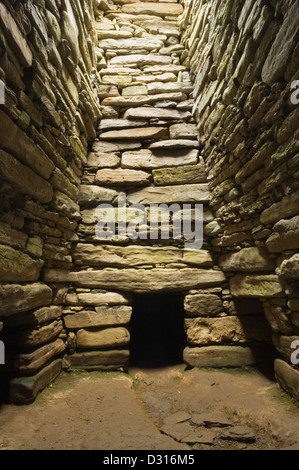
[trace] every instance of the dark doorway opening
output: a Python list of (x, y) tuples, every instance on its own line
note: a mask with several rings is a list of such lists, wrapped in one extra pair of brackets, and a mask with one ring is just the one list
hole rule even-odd
[(133, 301), (133, 311), (130, 326), (131, 339), (130, 346), (130, 365), (132, 366), (149, 368), (154, 367), (161, 367), (169, 365), (179, 364), (183, 362), (183, 351), (187, 344), (184, 326), (184, 295), (177, 293), (169, 294), (139, 294), (134, 296)]

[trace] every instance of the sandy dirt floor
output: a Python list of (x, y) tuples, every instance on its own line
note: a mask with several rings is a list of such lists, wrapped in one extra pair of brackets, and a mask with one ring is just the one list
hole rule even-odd
[(115, 450), (180, 450), (193, 449), (197, 450), (230, 449), (299, 449), (299, 408), (274, 382), (255, 370), (184, 370), (184, 365), (160, 369), (132, 369), (129, 374), (92, 372), (64, 373), (40, 395), (34, 404), (22, 407), (3, 405), (0, 411), (0, 450), (47, 449), (58, 450), (62, 449)]

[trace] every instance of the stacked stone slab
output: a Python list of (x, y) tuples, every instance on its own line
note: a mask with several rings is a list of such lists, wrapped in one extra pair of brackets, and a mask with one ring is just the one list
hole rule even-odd
[(91, 74), (95, 69), (94, 26), (93, 12), (87, 1), (3, 1), (0, 5), (0, 79), (5, 87), (5, 102), (0, 105), (0, 334), (5, 346), (5, 365), (0, 366), (0, 392), (7, 395), (6, 387), (11, 400), (17, 403), (26, 403), (33, 401), (38, 392), (60, 373), (67, 338), (61, 318), (63, 301), (67, 290), (63, 285), (48, 285), (43, 278), (42, 271), (44, 267), (70, 267), (72, 263), (71, 250), (72, 243), (77, 240), (76, 232), (79, 219), (78, 190), (87, 153), (87, 141), (95, 137), (94, 122), (101, 116)]
[[(181, 292), (185, 294), (186, 328), (188, 345), (184, 354), (185, 361), (190, 365), (232, 366), (253, 364), (255, 360), (247, 344), (269, 341), (266, 320), (256, 315), (253, 322), (250, 311), (239, 320), (229, 304), (230, 296), (223, 273), (214, 265), (208, 235), (218, 231), (219, 227), (209, 207), (210, 194), (207, 183), (204, 164), (199, 150), (198, 131), (191, 113), (193, 105), (193, 88), (187, 67), (181, 65), (180, 57), (186, 51), (179, 43), (178, 15), (184, 11), (180, 4), (159, 2), (126, 4), (111, 8), (97, 21), (98, 47), (98, 67), (101, 77), (98, 93), (101, 103), (102, 118), (98, 125), (97, 136), (87, 160), (79, 196), (79, 201), (82, 219), (78, 229), (79, 242), (72, 253), (75, 267), (72, 271), (45, 269), (45, 280), (50, 283), (69, 282), (72, 287), (68, 293), (64, 310), (64, 326), (69, 333), (70, 347), (64, 364), (70, 368), (105, 369), (127, 368), (129, 363), (130, 339), (130, 322), (132, 311), (132, 293)], [(174, 239), (170, 231), (170, 240), (151, 240), (149, 236), (151, 213), (139, 228), (143, 236), (135, 241), (126, 236), (112, 236), (101, 241), (96, 235), (96, 225), (99, 219), (98, 206), (105, 203), (117, 207), (120, 196), (127, 196), (126, 218), (129, 223), (134, 221), (136, 209), (131, 208), (131, 204), (144, 204), (148, 209), (151, 204), (190, 204), (189, 217), (194, 219), (194, 205), (204, 204), (204, 243), (201, 250), (185, 248), (185, 238)], [(225, 344), (231, 345), (224, 356)]]
[(299, 70), (298, 47), (298, 28), (299, 6), (297, 0), (276, 2), (256, 1), (191, 0), (184, 2), (185, 10), (179, 21), (183, 29), (182, 44), (186, 47), (181, 57), (184, 65), (190, 67), (191, 77), (195, 84), (194, 93), (195, 104), (193, 110), (197, 122), (211, 190), (211, 205), (221, 226), (212, 241), (217, 262), (229, 278), (231, 292), (235, 299), (260, 299), (264, 306), (264, 311), (273, 331), (273, 342), (283, 359), (276, 359), (275, 368), (278, 381), (287, 391), (299, 398), (299, 372), (295, 363), (291, 365), (292, 342), (298, 340), (299, 291), (298, 286), (299, 273), (298, 176), (299, 163), (298, 152), (298, 88)]

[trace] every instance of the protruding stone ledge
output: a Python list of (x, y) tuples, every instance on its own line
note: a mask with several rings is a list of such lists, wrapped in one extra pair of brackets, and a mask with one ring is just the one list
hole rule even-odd
[(4, 284), (0, 285), (0, 317), (12, 315), (19, 312), (23, 312), (38, 307), (50, 304), (52, 299), (52, 291), (50, 287), (41, 283), (35, 283), (33, 284), (22, 285), (12, 284)]
[(147, 149), (143, 149), (138, 151), (132, 151), (124, 152), (122, 156), (122, 167), (127, 168), (132, 168), (153, 169), (151, 168), (177, 167), (183, 165), (196, 164), (198, 160), (198, 150), (188, 150), (165, 151), (159, 152), (155, 151), (154, 153)]
[(43, 389), (60, 374), (62, 364), (62, 360), (58, 359), (46, 367), (34, 376), (28, 377), (17, 378), (10, 381), (10, 400), (15, 404), (28, 404), (33, 402), (38, 394)]
[(214, 286), (222, 284), (225, 280), (225, 276), (221, 271), (189, 268), (177, 269), (161, 269), (155, 268), (150, 270), (142, 269), (112, 269), (94, 270), (75, 272), (69, 272), (65, 270), (53, 269), (49, 269), (45, 270), (45, 282), (62, 283), (68, 282), (77, 286), (93, 288), (100, 288), (138, 293), (157, 292), (162, 291), (167, 292), (188, 290), (203, 287)]
[(88, 305), (93, 306), (106, 305), (110, 306), (111, 305), (125, 305), (131, 303), (131, 298), (129, 294), (125, 296), (119, 293), (115, 292), (91, 292), (89, 293), (69, 293), (66, 297), (65, 303), (71, 305)]

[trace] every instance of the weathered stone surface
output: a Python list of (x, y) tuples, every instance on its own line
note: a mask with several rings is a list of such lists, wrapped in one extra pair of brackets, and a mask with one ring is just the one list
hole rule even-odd
[(187, 348), (184, 349), (184, 360), (190, 367), (202, 367), (204, 368), (209, 367), (213, 368), (234, 367), (238, 367), (251, 366), (255, 364), (256, 360), (250, 348), (249, 347), (233, 346), (226, 346), (215, 346)]
[(32, 66), (33, 56), (25, 37), (23, 35), (18, 26), (16, 22), (9, 11), (2, 2), (0, 5), (0, 20), (3, 30), (7, 35), (10, 45), (13, 49), (21, 64), (22, 65), (27, 68)]
[(82, 349), (105, 348), (112, 348), (118, 346), (124, 346), (129, 344), (130, 339), (130, 335), (127, 329), (120, 327), (118, 328), (109, 328), (101, 330), (95, 331), (87, 331), (83, 329), (77, 332), (77, 347)]
[(100, 142), (95, 142), (93, 146), (93, 151), (97, 153), (106, 153), (117, 152), (125, 150), (131, 150), (140, 149), (142, 145), (140, 142), (121, 141), (113, 142), (108, 142), (102, 141)]
[(26, 348), (32, 348), (53, 340), (54, 338), (58, 336), (62, 329), (63, 325), (61, 321), (55, 321), (47, 325), (42, 326), (38, 329), (25, 329), (12, 333), (7, 333), (6, 338), (7, 343), (17, 347)]
[(12, 229), (9, 224), (4, 223), (0, 223), (0, 243), (3, 244), (12, 246), (15, 248), (20, 249), (24, 249), (26, 245), (26, 243), (28, 239), (28, 235), (19, 231)]
[(114, 168), (118, 167), (120, 163), (120, 159), (119, 154), (115, 152), (113, 153), (95, 153), (91, 152), (88, 156), (87, 162), (87, 166), (93, 168)]
[(91, 370), (95, 369), (98, 370), (115, 370), (120, 368), (127, 367), (129, 363), (129, 350), (123, 350), (121, 349), (119, 350), (100, 351), (88, 352), (76, 353), (68, 358), (71, 369), (82, 369), (80, 368)]
[(78, 199), (81, 207), (86, 207), (91, 205), (95, 206), (101, 203), (109, 203), (113, 202), (118, 195), (118, 192), (110, 189), (104, 188), (98, 186), (88, 185), (81, 185), (79, 194)]
[(167, 153), (166, 151), (163, 157), (161, 154), (154, 154), (149, 150), (143, 149), (139, 151), (124, 152), (122, 156), (122, 166), (125, 168), (141, 168), (145, 169), (170, 167), (177, 166), (192, 164), (196, 164), (198, 160), (198, 150), (175, 152)]
[(61, 370), (62, 364), (62, 360), (58, 359), (43, 369), (37, 374), (35, 376), (18, 378), (12, 379), (10, 382), (10, 400), (15, 404), (28, 404), (33, 402), (40, 391), (42, 390), (52, 381), (58, 376)]
[(151, 51), (155, 49), (160, 49), (163, 45), (162, 41), (158, 40), (153, 35), (152, 38), (148, 38), (146, 41), (142, 38), (121, 38), (120, 40), (111, 38), (105, 39), (99, 41), (99, 46), (101, 49), (108, 50), (106, 49), (121, 51), (122, 49), (131, 50), (135, 50), (139, 48)]
[(297, 191), (290, 195), (285, 196), (282, 200), (274, 204), (262, 212), (260, 218), (262, 224), (268, 224), (273, 222), (277, 222), (279, 220), (296, 215), (298, 213), (299, 199), (299, 191)]
[(267, 248), (271, 253), (275, 253), (280, 252), (286, 250), (295, 249), (299, 249), (299, 216), (296, 216), (291, 219), (287, 220), (282, 220), (278, 222), (274, 225), (273, 232), (267, 240), (266, 243)]
[(183, 13), (183, 9), (182, 5), (178, 4), (164, 2), (164, 3), (158, 2), (160, 3), (145, 2), (140, 3), (135, 3), (122, 6), (122, 12), (124, 13), (136, 15), (153, 15), (165, 17), (166, 16), (177, 16)]
[(230, 287), (232, 295), (238, 297), (278, 297), (283, 296), (283, 286), (276, 275), (234, 275), (230, 280)]
[(37, 281), (39, 278), (40, 272), (44, 262), (40, 260), (34, 260), (26, 254), (12, 248), (4, 245), (0, 245), (0, 282), (16, 282)]
[(156, 95), (149, 95), (125, 96), (105, 98), (102, 102), (103, 106), (128, 107), (138, 107), (143, 105), (152, 104), (158, 101), (169, 100), (176, 102), (183, 101), (187, 98), (185, 94), (180, 92), (175, 92), (173, 93), (163, 93)]
[(148, 90), (146, 85), (142, 85), (134, 84), (127, 87), (124, 87), (122, 90), (122, 96), (131, 96), (144, 95), (148, 95)]
[(179, 111), (175, 109), (168, 109), (158, 108), (147, 106), (149, 107), (128, 109), (124, 114), (124, 118), (129, 120), (142, 119), (147, 119), (176, 120), (182, 120), (191, 118), (191, 113), (182, 111)]
[(265, 249), (254, 247), (244, 248), (238, 252), (221, 256), (219, 260), (219, 266), (225, 271), (246, 271), (244, 272), (253, 271), (257, 272), (260, 271), (274, 271), (276, 267), (276, 264), (269, 254)]
[(268, 324), (264, 318), (260, 317), (248, 317), (242, 316), (242, 318), (235, 317), (210, 318), (189, 318), (185, 319), (185, 324), (188, 343), (191, 345), (205, 345), (218, 343), (244, 343), (250, 341), (271, 341), (271, 332)]
[(197, 165), (187, 165), (180, 166), (176, 168), (169, 167), (169, 168), (153, 170), (154, 183), (157, 185), (189, 184), (204, 183), (206, 182), (206, 173), (204, 164), (201, 163)]
[(103, 131), (119, 129), (126, 129), (145, 126), (147, 122), (146, 121), (129, 119), (102, 119), (99, 126), (99, 131), (103, 132)]
[(287, 335), (291, 335), (294, 331), (294, 329), (289, 316), (285, 313), (283, 307), (276, 305), (272, 305), (268, 302), (264, 302), (264, 312), (267, 319), (272, 329), (276, 333), (281, 333)]
[(103, 140), (135, 140), (140, 141), (156, 139), (163, 138), (168, 138), (168, 129), (161, 127), (146, 127), (148, 128), (143, 128), (120, 130), (110, 131), (102, 133), (99, 137)]
[(199, 316), (215, 316), (224, 311), (221, 299), (217, 295), (209, 294), (196, 294), (194, 295), (188, 295), (185, 297), (184, 306), (185, 311), (188, 316), (196, 317)]
[(72, 282), (79, 286), (85, 287), (106, 288), (129, 292), (133, 292), (140, 293), (166, 291), (167, 292), (194, 289), (206, 286), (213, 286), (221, 284), (225, 281), (225, 277), (221, 271), (188, 268), (180, 269), (156, 269), (151, 270), (139, 269), (127, 269), (123, 270), (115, 269), (105, 269), (97, 271), (84, 271), (68, 273), (66, 270), (45, 270), (45, 280), (48, 282)]
[(157, 75), (138, 75), (138, 82), (147, 83), (156, 82), (154, 81), (165, 82), (176, 82), (177, 80), (177, 76), (173, 73), (163, 73), (165, 74)]
[(195, 148), (199, 148), (199, 142), (194, 140), (182, 139), (174, 139), (170, 140), (167, 140), (156, 142), (150, 145), (149, 148), (152, 149), (176, 149)]
[(262, 70), (262, 81), (271, 86), (272, 84), (280, 78), (283, 77), (288, 61), (296, 42), (296, 33), (298, 33), (298, 24), (297, 19), (299, 15), (299, 6), (295, 1), (290, 7), (284, 19), (283, 23), (268, 55)]
[(170, 138), (173, 139), (195, 139), (195, 141), (198, 137), (198, 132), (196, 124), (181, 123), (179, 124), (175, 124), (171, 126), (170, 127)]
[(162, 93), (170, 93), (181, 92), (186, 94), (187, 96), (193, 89), (193, 85), (189, 83), (179, 82), (169, 82), (167, 83), (159, 82), (148, 83), (147, 88), (149, 95), (157, 94)]
[(182, 202), (190, 203), (194, 202), (202, 203), (210, 201), (210, 192), (207, 184), (196, 184), (192, 185), (188, 185), (163, 187), (150, 187), (129, 193), (128, 197), (128, 201), (133, 204), (141, 204), (164, 203), (168, 204)]
[(26, 375), (30, 375), (34, 374), (44, 366), (51, 358), (63, 353), (66, 347), (64, 342), (60, 339), (58, 339), (52, 343), (47, 344), (29, 353), (13, 354), (9, 354), (6, 359), (7, 369)]
[(0, 174), (8, 181), (12, 184), (14, 188), (24, 194), (28, 194), (42, 203), (49, 203), (53, 196), (53, 189), (49, 182), (39, 176), (29, 168), (23, 165), (10, 155), (0, 149)]
[(130, 296), (121, 294), (116, 292), (92, 292), (88, 293), (67, 294), (66, 298), (66, 304), (75, 305), (90, 305), (94, 306), (103, 305), (115, 305), (130, 304), (131, 300)]
[(95, 183), (101, 185), (106, 186), (141, 186), (149, 184), (151, 178), (150, 174), (142, 171), (121, 169), (105, 170), (106, 169), (97, 171), (95, 179)]
[(29, 312), (17, 314), (7, 317), (5, 321), (6, 325), (12, 326), (23, 325), (39, 325), (50, 321), (56, 319), (60, 317), (62, 313), (62, 307), (58, 306), (50, 306), (48, 307), (42, 307), (38, 309)]
[(115, 307), (110, 307), (102, 306), (96, 308), (96, 312), (90, 311), (84, 311), (64, 316), (64, 323), (66, 328), (73, 329), (96, 327), (102, 327), (124, 325), (128, 324), (130, 321), (132, 312), (132, 308), (127, 306)]
[(33, 142), (9, 117), (9, 116), (2, 111), (0, 111), (0, 118), (1, 126), (0, 131), (1, 147), (8, 152), (17, 157), (41, 177), (47, 180), (51, 175), (54, 169), (55, 165), (47, 156), (42, 149)]
[(20, 285), (4, 284), (0, 285), (0, 316), (9, 316), (19, 312), (23, 312), (37, 307), (50, 304), (52, 299), (52, 291), (50, 287), (41, 283), (33, 283), (35, 284)]
[(131, 245), (126, 247), (121, 247), (109, 245), (100, 245), (96, 246), (87, 244), (78, 244), (74, 253), (74, 260), (77, 265), (104, 266), (110, 266), (129, 267), (149, 264), (150, 265), (185, 262), (187, 263), (208, 266), (212, 266), (212, 260), (209, 252), (202, 250), (186, 250), (173, 247), (155, 247), (135, 246)]
[(140, 68), (145, 66), (158, 65), (168, 65), (172, 63), (171, 57), (152, 54), (143, 55), (135, 54), (133, 55), (124, 55), (113, 57), (111, 60), (111, 65), (116, 66), (123, 66), (121, 65), (129, 66), (135, 64)]
[(275, 375), (276, 378), (281, 387), (290, 394), (298, 400), (299, 400), (299, 371), (295, 370), (292, 366), (280, 359), (276, 359), (274, 363)]

